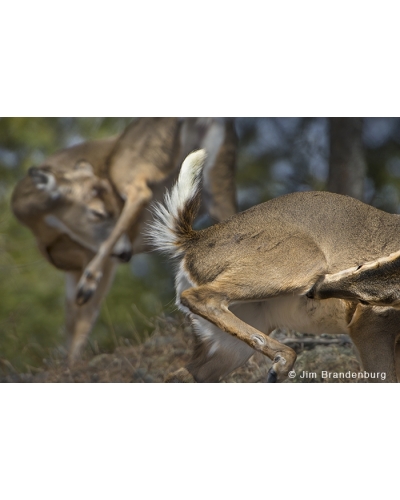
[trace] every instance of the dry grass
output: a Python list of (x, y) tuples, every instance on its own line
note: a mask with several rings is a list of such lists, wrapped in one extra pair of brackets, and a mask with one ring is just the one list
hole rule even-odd
[[(46, 362), (46, 366), (34, 372), (21, 374), (11, 372), (0, 378), (0, 382), (105, 382), (162, 383), (168, 374), (182, 367), (188, 362), (192, 348), (192, 334), (190, 328), (181, 316), (173, 318), (157, 318), (153, 334), (140, 345), (126, 345), (117, 347), (113, 353), (93, 354), (87, 349), (82, 358), (72, 369), (68, 369), (63, 351), (58, 351)], [(298, 353), (295, 368), (297, 375), (293, 380), (287, 380), (287, 383), (296, 382), (358, 382), (363, 380), (355, 379), (323, 379), (321, 375), (322, 370), (334, 372), (360, 372), (360, 367), (351, 345), (318, 345), (310, 349), (305, 350), (301, 342), (302, 338), (301, 334), (296, 334), (299, 338), (299, 344), (293, 346)], [(242, 367), (231, 374), (224, 382), (231, 383), (253, 383), (264, 382), (271, 364), (269, 359), (257, 353)], [(303, 372), (316, 372), (316, 378), (301, 379), (299, 375)], [(282, 340), (288, 332), (277, 332), (275, 336)]]

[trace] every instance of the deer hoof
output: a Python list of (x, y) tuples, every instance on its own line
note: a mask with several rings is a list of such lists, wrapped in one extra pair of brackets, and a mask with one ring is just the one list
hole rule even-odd
[(277, 381), (277, 375), (276, 371), (272, 368), (270, 368), (267, 375), (267, 383), (276, 383)]
[(89, 271), (85, 271), (80, 280), (77, 287), (76, 302), (79, 306), (81, 306), (88, 302), (95, 292), (98, 284), (101, 278), (101, 273), (93, 274)]
[(81, 306), (88, 302), (94, 293), (94, 290), (89, 289), (85, 289), (82, 287), (77, 289), (76, 301), (77, 305)]

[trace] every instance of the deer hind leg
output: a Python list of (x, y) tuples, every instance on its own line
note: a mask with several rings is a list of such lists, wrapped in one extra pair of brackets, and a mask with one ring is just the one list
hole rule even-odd
[(400, 329), (400, 312), (390, 308), (371, 307), (365, 306), (359, 304), (350, 325), (350, 335), (359, 353), (364, 370), (369, 374), (368, 380), (372, 382), (397, 382), (396, 369), (396, 357), (400, 362), (400, 352), (398, 347), (396, 347), (396, 337), (398, 337)]
[(195, 336), (195, 345), (191, 360), (186, 367), (179, 370), (167, 376), (165, 382), (205, 382), (210, 383), (219, 381), (241, 366), (253, 355), (255, 351), (245, 343), (229, 334), (221, 330), (216, 326), (203, 318), (192, 314), (191, 317), (192, 326)]
[(105, 262), (103, 278), (95, 292), (91, 301), (81, 306), (77, 305), (75, 299), (76, 287), (80, 277), (80, 273), (74, 272), (66, 272), (66, 305), (65, 309), (66, 317), (66, 331), (68, 339), (69, 349), (68, 363), (71, 367), (79, 356), (81, 350), (91, 331), (100, 311), (102, 301), (110, 288), (114, 278), (117, 264), (110, 259)]
[(129, 186), (129, 194), (119, 219), (107, 240), (102, 243), (98, 252), (85, 269), (79, 281), (77, 288), (76, 301), (81, 306), (91, 299), (103, 277), (105, 271), (104, 268), (111, 255), (114, 248), (118, 241), (135, 223), (144, 206), (151, 200), (152, 195), (152, 191), (148, 188), (146, 182), (138, 182), (135, 186)]
[[(191, 288), (183, 292), (180, 297), (181, 304), (195, 314), (209, 321), (223, 331), (230, 334), (246, 344), (253, 350), (261, 352), (273, 361), (273, 365), (269, 372), (268, 381), (272, 382), (284, 380), (288, 373), (292, 368), (296, 359), (296, 353), (290, 348), (271, 338), (266, 334), (255, 328), (239, 318), (229, 310), (230, 302), (226, 295), (217, 291), (212, 285), (206, 285), (195, 288)], [(246, 360), (244, 354), (241, 360)], [(249, 356), (251, 355), (251, 351), (248, 351)]]

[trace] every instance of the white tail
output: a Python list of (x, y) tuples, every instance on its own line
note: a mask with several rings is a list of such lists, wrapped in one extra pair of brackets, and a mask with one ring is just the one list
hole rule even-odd
[(203, 167), (206, 159), (206, 154), (205, 150), (198, 150), (188, 155), (182, 165), (180, 173), (177, 182), (171, 191), (166, 193), (163, 203), (156, 203), (153, 210), (155, 216), (155, 220), (152, 224), (147, 233), (150, 241), (157, 250), (176, 256), (182, 252), (184, 244), (192, 233), (192, 224), (197, 214), (198, 206), (198, 198)]

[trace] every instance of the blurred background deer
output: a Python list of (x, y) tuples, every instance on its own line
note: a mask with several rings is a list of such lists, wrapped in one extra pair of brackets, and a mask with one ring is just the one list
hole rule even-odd
[(31, 167), (26, 176), (16, 186), (12, 196), (11, 205), (15, 216), (32, 231), (42, 254), (54, 266), (66, 272), (66, 331), (69, 341), (69, 364), (75, 361), (99, 313), (101, 304), (112, 283), (118, 262), (128, 262), (132, 255), (147, 251), (148, 247), (142, 236), (144, 224), (151, 224), (151, 214), (147, 209), (149, 203), (160, 198), (177, 175), (183, 157), (194, 148), (205, 147), (210, 151), (209, 161), (203, 177), (203, 206), (213, 220), (222, 220), (236, 212), (236, 201), (234, 177), (236, 158), (236, 137), (232, 120), (197, 118), (142, 118), (132, 122), (121, 135), (101, 140), (88, 142), (60, 151), (49, 157), (38, 167)]

